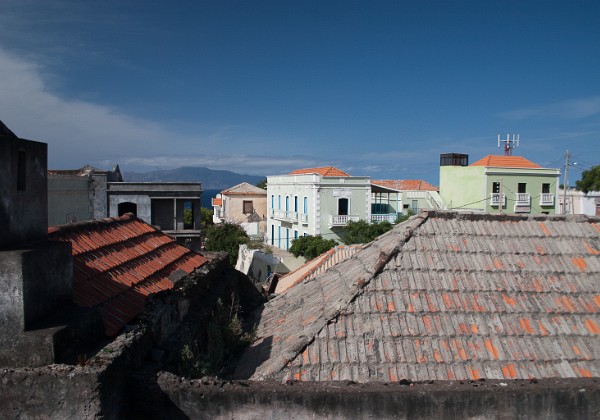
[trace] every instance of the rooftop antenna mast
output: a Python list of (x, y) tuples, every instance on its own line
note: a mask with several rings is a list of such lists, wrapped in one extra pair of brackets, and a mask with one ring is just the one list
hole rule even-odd
[(499, 134), (498, 137), (498, 148), (502, 147), (501, 146), (501, 143), (504, 143), (503, 147), (504, 149), (504, 156), (511, 156), (512, 154), (512, 150), (518, 146), (519, 144), (519, 134), (513, 134), (511, 139), (508, 133), (505, 139), (501, 139)]

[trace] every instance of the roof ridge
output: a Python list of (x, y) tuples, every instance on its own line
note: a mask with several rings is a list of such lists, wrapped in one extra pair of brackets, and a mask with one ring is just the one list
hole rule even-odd
[[(52, 226), (48, 227), (48, 234), (54, 234), (58, 232), (64, 233), (69, 232), (85, 227), (90, 228), (88, 227), (99, 225), (107, 225), (132, 221), (138, 220), (142, 220), (132, 213), (125, 213), (124, 215), (116, 217), (109, 217), (100, 219), (96, 219)], [(155, 229), (152, 225), (148, 225)]]
[(428, 212), (424, 211), (407, 220), (369, 244), (350, 258), (327, 271), (327, 273), (339, 273), (341, 267), (353, 260), (360, 259), (360, 254), (381, 242), (386, 237), (395, 237), (390, 234), (400, 229), (404, 229), (404, 236), (399, 242), (394, 241), (388, 246), (381, 246), (380, 255), (372, 270), (366, 270), (370, 275), (368, 279), (360, 278), (350, 285), (349, 292), (341, 296), (334, 302), (328, 302), (328, 306), (322, 315), (306, 325), (297, 339), (291, 342), (287, 348), (281, 349), (282, 357), (277, 357), (265, 367), (262, 376), (269, 377), (276, 374), (285, 368), (286, 364), (299, 356), (302, 352), (330, 322), (341, 314), (361, 293), (364, 289), (383, 269), (387, 263), (398, 254), (405, 243), (412, 238), (414, 231), (428, 219)]

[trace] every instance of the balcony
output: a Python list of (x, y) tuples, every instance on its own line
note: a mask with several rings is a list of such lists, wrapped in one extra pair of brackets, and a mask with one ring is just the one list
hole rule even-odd
[(531, 199), (530, 194), (526, 193), (517, 193), (515, 197), (515, 201), (514, 210), (515, 213), (529, 213), (531, 210)]
[(498, 207), (500, 205), (500, 201), (502, 201), (502, 207), (506, 207), (506, 195), (502, 193), (502, 197), (500, 197), (500, 193), (491, 193), (490, 196), (490, 206), (494, 207)]
[(294, 223), (298, 221), (298, 214), (299, 213), (295, 212), (280, 210), (272, 210), (271, 214), (273, 219), (289, 222)]
[(386, 221), (393, 224), (396, 220), (397, 218), (397, 214), (395, 213), (390, 213), (386, 214), (372, 214), (371, 217), (371, 222), (375, 222), (377, 223)]
[(330, 216), (329, 225), (330, 228), (335, 227), (341, 227), (345, 226), (351, 221), (359, 221), (361, 217), (354, 215), (337, 215), (335, 216)]
[(555, 200), (555, 198), (554, 194), (546, 193), (542, 193), (540, 199), (540, 206), (554, 206)]
[(516, 196), (516, 206), (530, 206), (530, 200), (531, 202), (530, 194), (526, 193), (517, 193)]
[(298, 214), (300, 223), (304, 224), (308, 224), (308, 214), (302, 213)]

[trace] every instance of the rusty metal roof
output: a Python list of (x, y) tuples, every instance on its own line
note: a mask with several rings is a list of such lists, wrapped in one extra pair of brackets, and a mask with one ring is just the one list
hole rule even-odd
[(564, 377), (600, 377), (600, 218), (582, 217), (471, 214), (431, 211), (420, 213), (383, 235), (347, 260), (331, 268), (314, 281), (298, 284), (269, 302), (260, 313), (256, 342), (246, 350), (235, 374), (240, 378), (318, 381), (329, 380), (352, 380), (357, 382), (413, 380), (514, 379)]
[(99, 306), (107, 335), (114, 336), (132, 319), (143, 311), (147, 295), (173, 288), (174, 281), (189, 273), (206, 262), (204, 257), (176, 243), (174, 239), (130, 214), (117, 218), (111, 218), (49, 228), (48, 235), (51, 240), (71, 242), (73, 259), (73, 299), (76, 304), (86, 307), (94, 307)]

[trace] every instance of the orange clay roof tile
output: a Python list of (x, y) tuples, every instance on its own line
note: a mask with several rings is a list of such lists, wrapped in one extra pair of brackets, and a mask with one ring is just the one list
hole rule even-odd
[(541, 166), (532, 162), (525, 158), (520, 156), (508, 156), (488, 155), (483, 158), (471, 164), (471, 166), (497, 167), (508, 168), (541, 168)]
[(76, 304), (86, 307), (100, 307), (106, 334), (110, 336), (117, 335), (127, 323), (142, 312), (148, 295), (173, 288), (174, 282), (181, 272), (188, 274), (207, 262), (204, 257), (178, 244), (170, 237), (132, 215), (119, 217), (48, 228), (48, 235), (50, 240), (71, 242), (73, 259), (73, 297)]
[(331, 166), (324, 167), (312, 168), (298, 169), (293, 171), (288, 175), (311, 174), (318, 174), (322, 176), (331, 177), (349, 177), (349, 174), (336, 168)]

